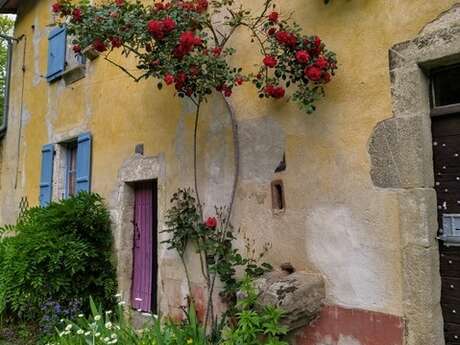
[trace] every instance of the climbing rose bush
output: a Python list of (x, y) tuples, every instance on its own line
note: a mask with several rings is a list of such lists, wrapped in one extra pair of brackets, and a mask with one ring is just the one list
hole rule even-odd
[[(77, 55), (90, 46), (137, 81), (151, 77), (159, 80), (158, 87), (169, 86), (174, 87), (179, 97), (189, 97), (198, 105), (215, 91), (220, 92), (226, 97), (231, 97), (234, 88), (249, 80), (255, 85), (261, 98), (281, 99), (287, 95), (288, 89), (292, 89), (292, 98), (305, 111), (311, 114), (315, 109), (314, 102), (324, 95), (324, 85), (331, 80), (337, 67), (336, 55), (327, 49), (318, 36), (305, 36), (299, 26), (277, 11), (273, 0), (263, 0), (261, 13), (255, 14), (230, 0), (176, 0), (156, 2), (150, 5), (119, 0), (98, 5), (90, 5), (87, 0), (74, 5), (66, 0), (61, 0), (51, 6), (56, 15), (58, 24), (67, 26), (69, 34), (74, 37), (73, 50)], [(252, 37), (252, 41), (258, 44), (261, 55), (259, 64), (254, 71), (244, 72), (242, 68), (231, 63), (230, 58), (237, 51), (228, 45), (230, 38), (238, 32), (238, 28), (248, 29)], [(119, 49), (124, 57), (135, 55), (137, 63), (138, 75), (133, 74), (129, 68), (111, 58), (111, 52)], [(214, 21), (218, 16), (219, 22)]]

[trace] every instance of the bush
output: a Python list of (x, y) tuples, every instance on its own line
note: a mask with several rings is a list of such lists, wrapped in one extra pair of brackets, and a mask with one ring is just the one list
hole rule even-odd
[(14, 226), (0, 228), (0, 234), (14, 231), (14, 236), (0, 236), (0, 315), (11, 317), (17, 319), (38, 321), (45, 316), (47, 307), (51, 303), (65, 309), (71, 307), (71, 302), (87, 300), (87, 296), (92, 296), (100, 303), (108, 307), (114, 302), (113, 297), (116, 291), (116, 279), (115, 270), (111, 261), (112, 237), (110, 227), (109, 214), (104, 205), (101, 197), (95, 194), (81, 193), (78, 196), (53, 203), (43, 208), (37, 207), (27, 210)]

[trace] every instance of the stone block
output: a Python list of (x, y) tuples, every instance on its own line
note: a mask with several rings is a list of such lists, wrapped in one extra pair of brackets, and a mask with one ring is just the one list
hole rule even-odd
[(318, 317), (324, 302), (325, 296), (325, 284), (322, 276), (318, 274), (303, 272), (297, 272), (290, 274), (279, 272), (271, 272), (255, 281), (254, 285), (259, 292), (258, 302), (263, 306), (273, 305), (278, 307), (285, 312), (282, 322), (290, 331), (309, 324)]

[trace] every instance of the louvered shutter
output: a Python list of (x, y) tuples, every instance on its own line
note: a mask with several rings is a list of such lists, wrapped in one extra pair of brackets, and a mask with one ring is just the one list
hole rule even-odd
[(90, 133), (86, 133), (79, 136), (78, 138), (76, 170), (76, 192), (78, 193), (82, 191), (90, 192), (91, 176), (91, 159), (92, 139)]
[(66, 31), (65, 27), (55, 27), (50, 33), (48, 39), (48, 68), (46, 77), (48, 81), (52, 81), (61, 76), (64, 71), (65, 67), (66, 55)]
[(50, 144), (43, 146), (42, 151), (41, 173), (40, 186), (40, 191), (39, 202), (41, 207), (47, 206), (51, 202), (52, 198), (52, 189), (53, 175), (54, 149), (54, 145)]

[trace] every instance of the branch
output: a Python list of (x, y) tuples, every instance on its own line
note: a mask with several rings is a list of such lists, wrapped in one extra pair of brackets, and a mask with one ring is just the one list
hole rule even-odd
[(138, 77), (135, 76), (131, 73), (124, 67), (120, 65), (112, 60), (108, 58), (109, 54), (113, 51), (111, 50), (108, 54), (104, 56), (104, 59), (120, 69), (124, 72), (136, 82), (139, 82), (140, 80), (148, 75), (148, 73), (146, 73)]

